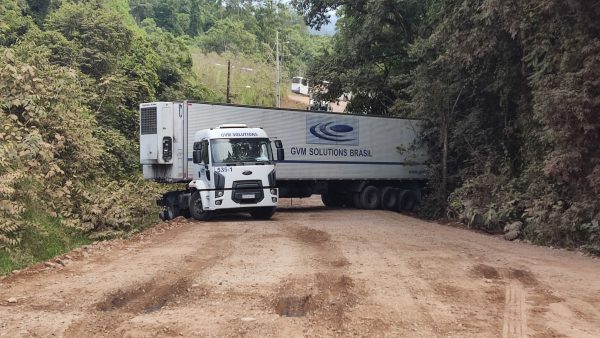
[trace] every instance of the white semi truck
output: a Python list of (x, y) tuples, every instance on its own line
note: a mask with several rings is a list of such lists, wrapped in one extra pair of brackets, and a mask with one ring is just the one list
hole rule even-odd
[(417, 120), (321, 112), (181, 101), (144, 103), (140, 105), (140, 158), (145, 178), (168, 183), (187, 183), (185, 190), (168, 192), (157, 202), (166, 208), (161, 217), (169, 219), (182, 215), (204, 220), (221, 211), (249, 211), (254, 218), (268, 219), (273, 215), (279, 197), (307, 197), (319, 193), (326, 206), (350, 206), (367, 209), (412, 210), (420, 199), (422, 186), (429, 174), (427, 152), (418, 144), (424, 120)]

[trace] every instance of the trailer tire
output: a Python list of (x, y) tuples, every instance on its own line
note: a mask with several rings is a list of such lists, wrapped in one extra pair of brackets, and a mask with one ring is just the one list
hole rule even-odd
[(209, 211), (205, 211), (203, 208), (200, 192), (196, 191), (191, 194), (189, 209), (191, 216), (196, 220), (202, 221), (206, 221), (210, 219), (211, 215)]
[(397, 208), (398, 212), (405, 211), (413, 211), (418, 203), (418, 198), (416, 194), (411, 190), (400, 190), (398, 196), (398, 203)]
[(387, 210), (393, 210), (397, 207), (398, 195), (398, 189), (390, 187), (384, 187), (381, 191), (381, 208)]
[(274, 214), (276, 210), (276, 207), (263, 207), (261, 208), (257, 208), (249, 212), (254, 219), (265, 220), (269, 220)]
[(378, 188), (374, 186), (366, 186), (360, 194), (360, 204), (363, 209), (373, 210), (378, 208), (380, 204), (380, 193)]

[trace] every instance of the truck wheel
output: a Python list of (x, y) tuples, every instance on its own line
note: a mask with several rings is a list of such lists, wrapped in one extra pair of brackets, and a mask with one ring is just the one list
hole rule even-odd
[(166, 207), (165, 214), (166, 221), (167, 220), (171, 220), (179, 216), (180, 214), (179, 209), (177, 206), (170, 203), (168, 203)]
[(418, 203), (418, 199), (417, 196), (413, 191), (409, 190), (400, 190), (398, 197), (397, 210), (398, 212), (405, 211), (413, 211)]
[(257, 208), (249, 212), (254, 219), (267, 220), (271, 219), (276, 210), (276, 207), (265, 207), (261, 208)]
[(393, 210), (395, 209), (397, 205), (398, 195), (398, 191), (396, 188), (388, 187), (384, 187), (381, 191), (381, 203), (382, 209), (389, 210)]
[(378, 188), (374, 186), (366, 186), (360, 194), (360, 204), (364, 209), (373, 210), (378, 208), (380, 204), (380, 193)]
[(189, 208), (191, 216), (196, 220), (205, 221), (209, 220), (211, 216), (209, 212), (204, 210), (203, 207), (201, 197), (199, 191), (196, 191), (191, 195)]

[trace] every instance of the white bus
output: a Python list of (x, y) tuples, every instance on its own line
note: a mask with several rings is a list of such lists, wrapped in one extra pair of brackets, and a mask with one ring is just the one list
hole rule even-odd
[(309, 93), (308, 79), (301, 77), (293, 77), (292, 79), (291, 90), (292, 92), (303, 95), (308, 95)]

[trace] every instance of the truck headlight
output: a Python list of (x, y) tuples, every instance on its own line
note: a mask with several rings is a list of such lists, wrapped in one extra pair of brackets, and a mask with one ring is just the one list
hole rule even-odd
[(216, 198), (223, 197), (224, 193), (224, 191), (220, 190), (221, 191), (216, 191)]
[(270, 193), (273, 195), (277, 195), (277, 189), (270, 189)]

